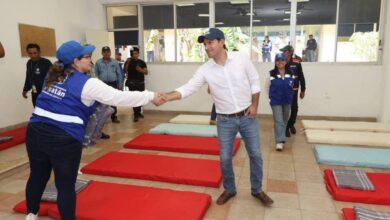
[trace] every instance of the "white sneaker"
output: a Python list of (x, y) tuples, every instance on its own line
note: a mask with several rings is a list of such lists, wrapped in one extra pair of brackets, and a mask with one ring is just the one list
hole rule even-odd
[(282, 143), (277, 143), (276, 146), (276, 150), (278, 151), (282, 151), (283, 150), (284, 144)]
[(38, 215), (32, 214), (34, 213), (30, 213), (26, 216), (26, 220), (38, 220)]

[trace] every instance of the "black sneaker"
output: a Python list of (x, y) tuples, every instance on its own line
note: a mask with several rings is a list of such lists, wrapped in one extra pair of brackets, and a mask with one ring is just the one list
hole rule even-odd
[(133, 121), (134, 122), (138, 122), (139, 119), (138, 116), (134, 116)]
[(296, 134), (296, 130), (293, 124), (290, 128), (290, 132), (293, 134)]
[(101, 137), (101, 139), (108, 139), (111, 137), (109, 135), (102, 132)]
[(120, 123), (120, 121), (116, 118), (112, 118), (112, 122), (115, 123)]
[(144, 118), (144, 115), (140, 113), (138, 115), (139, 118)]

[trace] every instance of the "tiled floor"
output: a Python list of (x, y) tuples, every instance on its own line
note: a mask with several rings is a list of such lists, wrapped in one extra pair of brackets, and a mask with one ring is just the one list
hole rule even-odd
[[(275, 201), (273, 207), (265, 208), (256, 200), (250, 196), (249, 165), (249, 160), (243, 144), (233, 159), (238, 195), (226, 204), (221, 206), (215, 204), (216, 199), (223, 190), (222, 186), (218, 189), (140, 180), (108, 177), (82, 174), (81, 178), (110, 182), (184, 190), (206, 193), (212, 196), (213, 202), (206, 214), (205, 219), (212, 220), (232, 219), (243, 220), (279, 219), (326, 220), (341, 219), (340, 209), (344, 207), (351, 207), (357, 204), (333, 201), (325, 189), (322, 177), (322, 170), (329, 167), (317, 164), (312, 151), (312, 145), (307, 143), (304, 135), (301, 131), (302, 127), (299, 121), (297, 125), (298, 134), (288, 139), (286, 149), (282, 152), (274, 151), (273, 124), (271, 117), (262, 116), (260, 124), (261, 146), (264, 162), (264, 172), (263, 187)], [(105, 132), (111, 135), (111, 139), (99, 141), (95, 146), (84, 150), (81, 167), (108, 152), (115, 151), (166, 155), (184, 157), (218, 159), (218, 156), (173, 153), (158, 151), (146, 151), (121, 148), (123, 144), (161, 122), (165, 122), (177, 115), (173, 113), (145, 113), (146, 118), (134, 124), (128, 110), (120, 110), (120, 124), (109, 123), (105, 128)], [(29, 172), (28, 168), (20, 168), (16, 172), (0, 179), (0, 219), (24, 219), (23, 215), (12, 213), (13, 205), (24, 198), (24, 188)], [(0, 170), (18, 164), (26, 159), (26, 153), (23, 145), (0, 152)], [(368, 208), (390, 212), (390, 207), (373, 205), (359, 204)], [(378, 172), (387, 172), (383, 170), (374, 170)]]

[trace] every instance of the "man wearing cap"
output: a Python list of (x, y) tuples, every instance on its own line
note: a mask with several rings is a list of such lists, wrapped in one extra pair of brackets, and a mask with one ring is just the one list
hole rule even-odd
[(259, 126), (257, 118), (256, 119), (260, 93), (260, 85), (259, 76), (254, 66), (246, 54), (238, 52), (227, 52), (224, 48), (225, 40), (223, 32), (216, 28), (211, 28), (206, 33), (198, 38), (198, 43), (203, 43), (210, 60), (198, 68), (194, 76), (184, 85), (174, 91), (167, 94), (167, 101), (183, 99), (198, 91), (203, 85), (208, 84), (210, 88), (210, 92), (216, 107), (217, 117), (217, 128), (220, 147), (220, 156), (221, 168), (223, 176), (223, 185), (225, 190), (217, 200), (217, 204), (222, 205), (236, 195), (236, 188), (232, 162), (233, 146), (234, 139), (239, 131), (244, 141), (250, 161), (251, 194), (265, 205), (270, 206), (274, 201), (266, 195), (262, 188), (263, 168), (263, 163), (260, 149), (259, 132)]
[[(95, 75), (101, 80), (108, 85), (114, 88), (122, 90), (121, 89), (123, 88), (120, 88), (123, 83), (122, 77), (122, 73), (119, 65), (118, 62), (111, 58), (111, 52), (110, 47), (106, 46), (102, 48), (102, 55), (103, 57), (96, 62), (95, 69)], [(120, 122), (117, 117), (117, 109), (115, 106), (111, 106), (114, 108), (114, 112), (111, 116), (112, 122), (114, 123), (118, 123)]]
[(298, 94), (299, 86), (301, 91), (299, 95), (302, 100), (305, 96), (306, 85), (304, 76), (301, 63), (302, 61), (301, 57), (300, 57), (295, 54), (294, 53), (294, 48), (290, 45), (288, 45), (281, 49), (286, 56), (287, 58), (287, 64), (286, 68), (287, 68), (293, 73), (294, 79), (294, 83), (293, 87), (294, 93), (293, 100), (291, 104), (291, 112), (289, 120), (287, 125), (286, 132), (286, 136), (289, 137), (291, 136), (290, 131), (292, 134), (296, 134), (296, 131), (295, 124), (298, 112)]

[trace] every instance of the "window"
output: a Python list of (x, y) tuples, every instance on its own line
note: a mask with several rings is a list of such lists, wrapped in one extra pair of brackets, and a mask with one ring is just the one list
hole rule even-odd
[(144, 30), (143, 34), (144, 40), (144, 48), (147, 62), (164, 62), (175, 61), (175, 36), (173, 14), (173, 5), (157, 5), (155, 6), (143, 6), (143, 16)]
[(215, 26), (223, 31), (225, 35), (225, 44), (229, 51), (233, 51), (235, 50), (242, 51), (250, 55), (250, 4), (248, 0), (248, 3), (240, 4), (234, 4), (230, 2), (219, 2), (215, 3)]
[(108, 6), (107, 9), (107, 18), (108, 30), (119, 29), (134, 28), (138, 28), (138, 15), (137, 6)]
[(114, 34), (115, 50), (116, 48), (115, 52), (118, 52), (122, 54), (122, 60), (127, 60), (127, 58), (130, 58), (130, 52), (133, 48), (134, 47), (139, 47), (138, 44), (138, 31), (115, 31)]
[[(297, 0), (296, 17), (296, 24), (292, 24), (290, 20), (292, 8), (291, 0), (205, 0), (197, 1), (193, 0), (179, 1), (168, 0), (169, 3), (165, 3), (158, 5), (153, 4), (121, 6), (107, 6), (107, 26), (109, 31), (115, 32), (117, 51), (121, 49), (127, 54), (127, 50), (133, 46), (138, 45), (138, 36), (142, 39), (143, 45), (142, 52), (147, 62), (205, 62), (207, 58), (203, 45), (197, 43), (197, 38), (208, 30), (210, 23), (221, 29), (225, 35), (225, 44), (229, 51), (237, 50), (249, 54), (254, 62), (273, 62), (276, 53), (281, 53), (280, 49), (289, 44), (295, 46), (295, 53), (307, 62), (374, 62), (378, 61), (379, 41), (379, 23), (382, 0)], [(138, 17), (138, 9), (142, 10), (143, 17)], [(142, 20), (143, 27), (138, 27), (139, 18)], [(295, 29), (295, 33), (290, 33), (291, 29)], [(214, 3), (214, 7), (209, 6)], [(265, 41), (266, 37), (270, 41)], [(292, 38), (295, 42), (290, 42)]]
[(312, 0), (308, 2), (299, 2), (297, 5), (297, 22), (296, 35), (295, 52), (297, 55), (302, 57), (303, 61), (312, 62), (333, 62), (335, 53), (336, 20), (337, 6), (337, 0)]
[[(252, 60), (262, 62), (273, 62), (276, 54), (281, 53), (280, 49), (289, 44), (290, 20), (290, 15), (291, 5), (288, 1), (282, 0), (254, 0), (253, 5), (253, 15), (252, 24), (253, 28), (252, 39)], [(267, 36), (268, 40), (265, 40)]]
[(205, 53), (203, 44), (199, 44), (197, 41), (198, 36), (203, 35), (209, 26), (209, 3), (199, 3), (195, 4), (186, 2), (186, 3), (176, 4), (177, 22), (177, 62), (204, 62), (207, 56)]
[(337, 54), (336, 61), (341, 62), (374, 62), (378, 60), (379, 30), (378, 32), (381, 3), (381, 0), (340, 0), (339, 11), (339, 21), (337, 37)]

